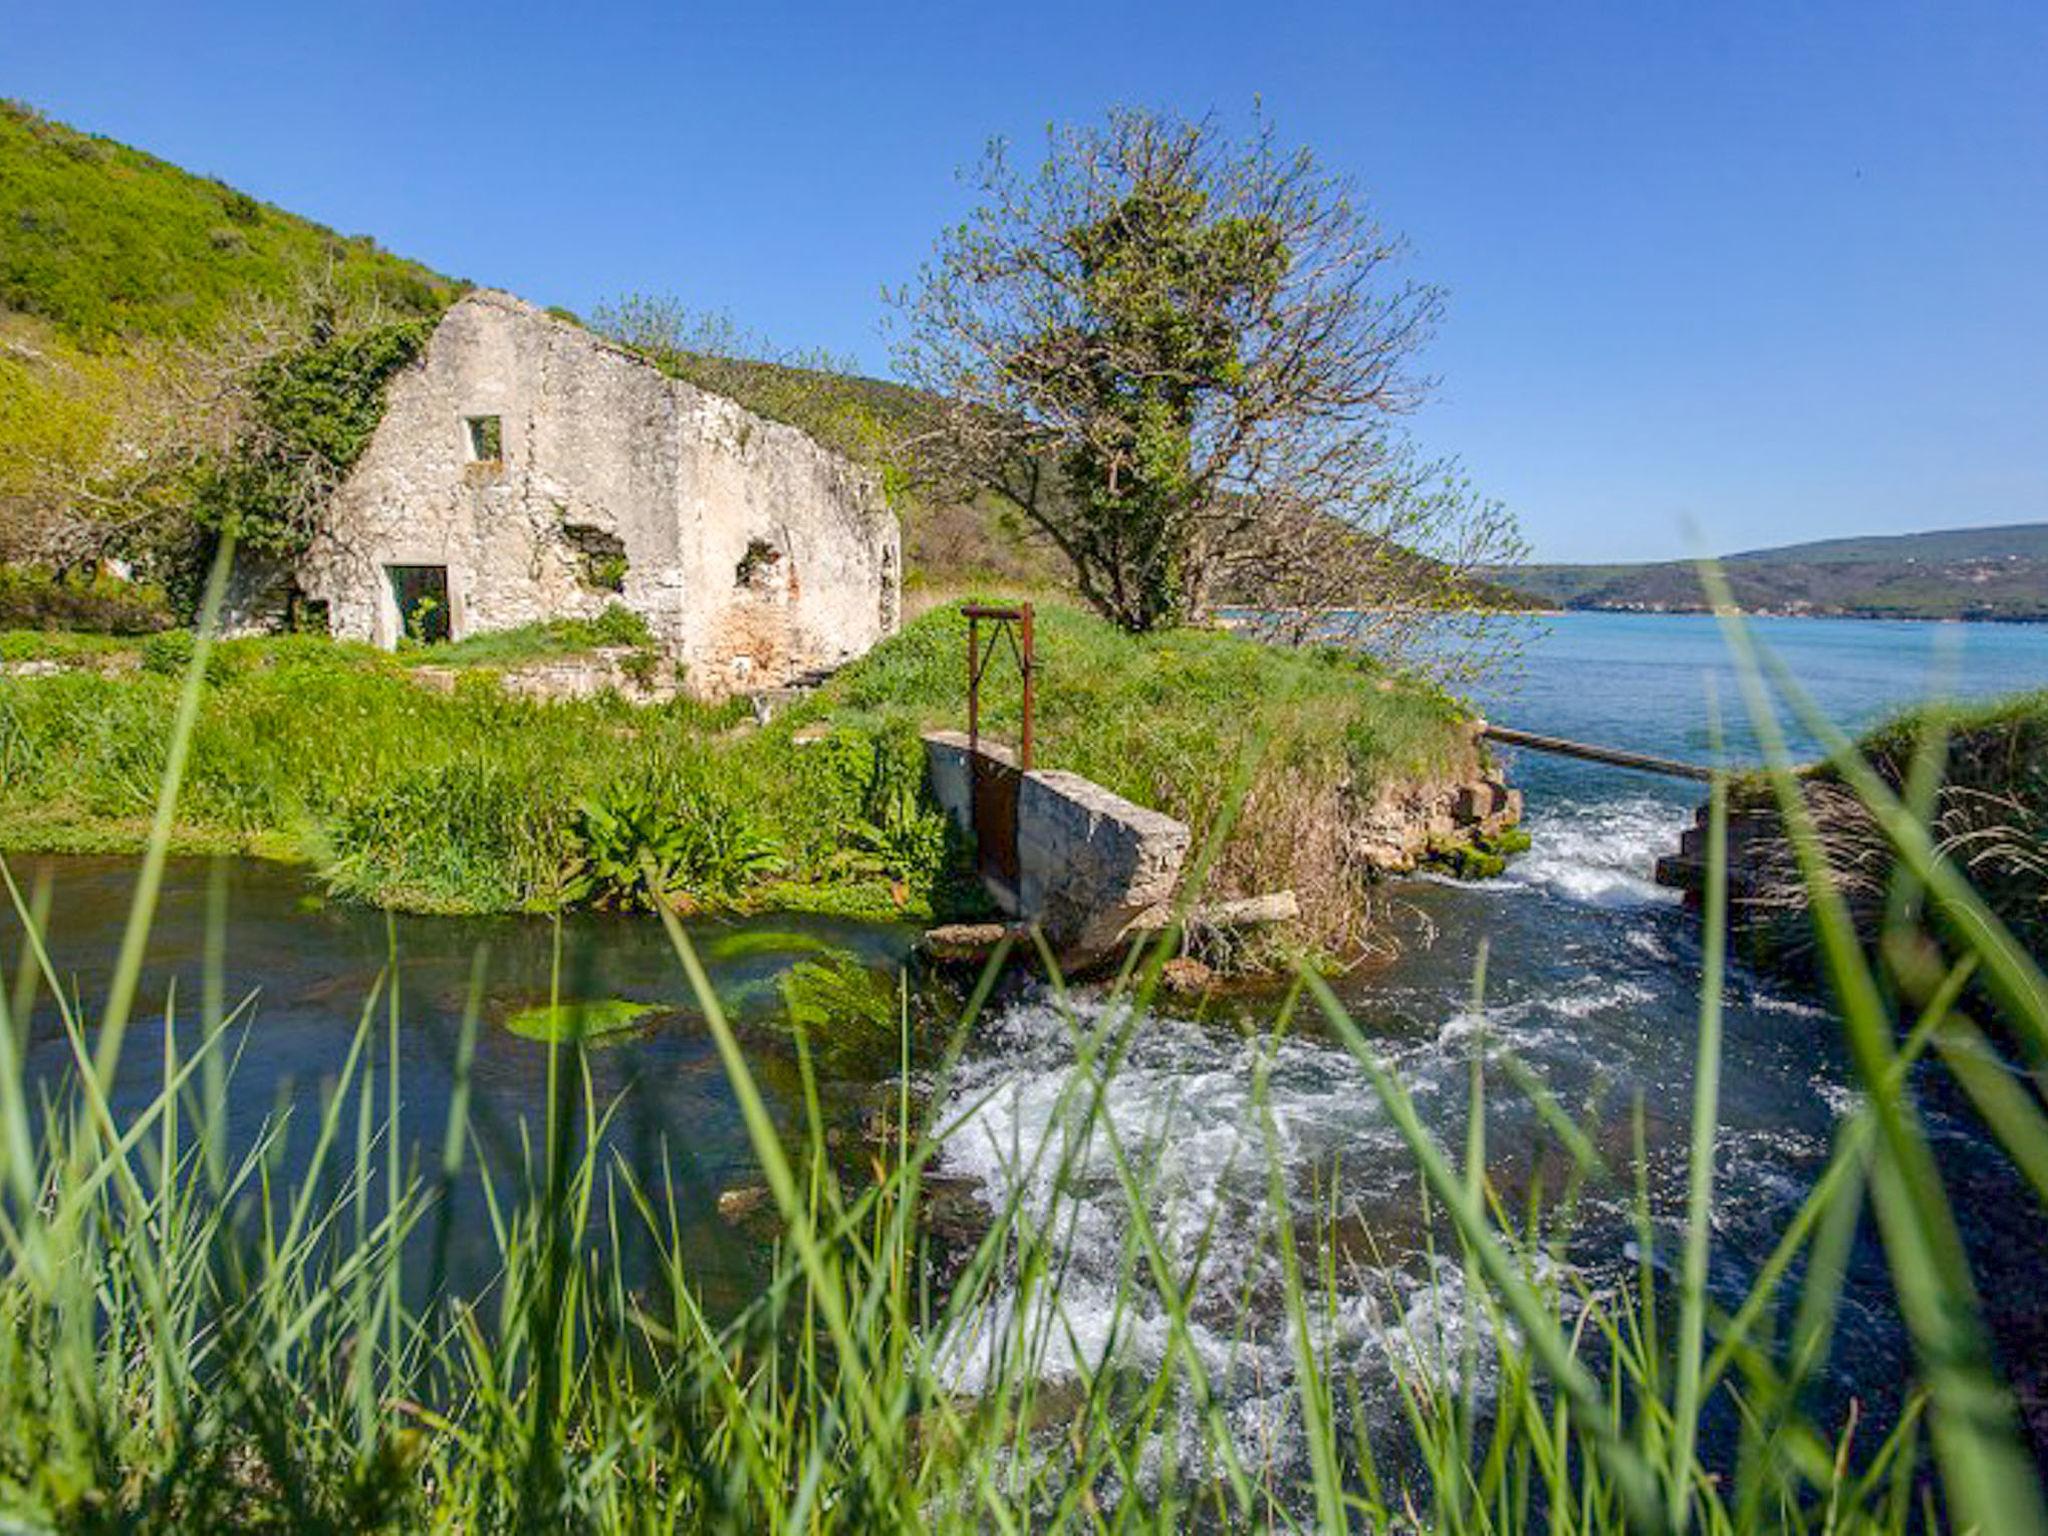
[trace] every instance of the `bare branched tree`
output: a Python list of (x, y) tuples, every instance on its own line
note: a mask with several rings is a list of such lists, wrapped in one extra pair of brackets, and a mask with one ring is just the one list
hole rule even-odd
[[(0, 560), (43, 566), (63, 574), (145, 546), (166, 522), (190, 517), (201, 477), (239, 446), (246, 450), (265, 430), (252, 407), (263, 367), (297, 350), (383, 323), (381, 299), (342, 287), (328, 268), (305, 271), (289, 295), (248, 299), (218, 331), (202, 340), (136, 342), (122, 356), (104, 357), (61, 347), (16, 346), (0, 362)], [(298, 495), (310, 519), (331, 489), (312, 466)]]
[(1281, 151), (1265, 119), (1241, 145), (1205, 121), (1119, 110), (1103, 126), (1055, 130), (1037, 172), (1021, 175), (998, 143), (979, 173), (980, 207), (942, 239), (916, 288), (900, 295), (899, 374), (940, 401), (938, 419), (909, 446), (925, 476), (998, 494), (1069, 560), (1081, 595), (1114, 621), (1135, 632), (1202, 618), (1224, 604), (1291, 612), (1287, 627), (1323, 635), (1333, 614), (1372, 606), (1410, 626), (1419, 613), (1470, 609), (1483, 590), (1471, 570), (1514, 555), (1513, 523), (1497, 506), (1477, 501), (1447, 465), (1419, 465), (1396, 426), (1427, 392), (1413, 362), (1442, 311), (1439, 290), (1394, 275), (1401, 247), (1307, 151)]

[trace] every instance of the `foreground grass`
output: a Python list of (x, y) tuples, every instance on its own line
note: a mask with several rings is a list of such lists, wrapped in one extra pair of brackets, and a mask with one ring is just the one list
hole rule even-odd
[[(681, 853), (673, 893), (698, 906), (781, 906), (878, 915), (943, 907), (958, 875), (938, 811), (923, 795), (919, 729), (964, 721), (964, 631), (956, 611), (931, 612), (762, 730), (742, 704), (633, 707), (614, 697), (550, 704), (512, 696), (497, 681), (501, 668), (616, 638), (562, 625), (392, 656), (305, 636), (224, 643), (211, 656), (171, 842), (176, 851), (239, 851), (312, 862), (343, 895), (415, 911), (472, 912), (553, 907), (588, 829), (586, 806), (651, 807), (652, 833), (703, 826), (710, 846)], [(1040, 764), (1071, 769), (1192, 822), (1201, 836), (1217, 823), (1250, 752), (1252, 795), (1223, 850), (1222, 885), (1325, 893), (1333, 922), (1358, 895), (1332, 880), (1335, 854), (1300, 837), (1300, 819), (1374, 786), (1469, 771), (1475, 756), (1455, 706), (1436, 692), (1338, 654), (1284, 653), (1224, 634), (1189, 632), (1135, 640), (1074, 609), (1051, 607), (1041, 616), (1039, 710)], [(127, 651), (36, 636), (0, 643), (0, 655), (76, 663), (54, 675), (0, 677), (0, 847), (124, 852), (139, 848), (166, 751), (178, 682), (169, 635)], [(1018, 698), (1014, 669), (997, 668), (985, 714), (991, 733), (1013, 732)], [(411, 672), (426, 662), (458, 669), (452, 693), (419, 687)]]
[[(1400, 1133), (1429, 1193), (1463, 1325), (1436, 1347), (1390, 1358), (1399, 1412), (1376, 1424), (1327, 1324), (1346, 1260), (1314, 1212), (1290, 1212), (1271, 1107), (1243, 1129), (1242, 1152), (1273, 1171), (1268, 1227), (1280, 1328), (1297, 1362), (1275, 1424), (1246, 1426), (1196, 1334), (1242, 1341), (1243, 1320), (1194, 1315), (1191, 1298), (1207, 1244), (1169, 1241), (1149, 1179), (1102, 1105), (1166, 948), (1118, 985), (1137, 1006), (1071, 1018), (1077, 1066), (1060, 1086), (1062, 1134), (1012, 1152), (1011, 1186), (1047, 1192), (1003, 1207), (939, 1286), (919, 1221), (928, 1163), (952, 1126), (919, 1121), (906, 1096), (862, 1177), (832, 1160), (815, 1109), (793, 1135), (778, 1126), (682, 928), (664, 919), (738, 1102), (782, 1234), (760, 1295), (732, 1319), (707, 1314), (671, 1182), (650, 1182), (602, 1152), (586, 1061), (572, 1044), (549, 1055), (550, 1107), (524, 1153), (487, 1171), (491, 1286), (465, 1296), (444, 1283), (453, 1188), (493, 1146), (470, 1107), (476, 1003), (450, 1051), (455, 1092), (445, 1126), (405, 1125), (399, 999), (367, 998), (354, 1046), (287, 1180), (282, 1117), (238, 1142), (228, 1134), (234, 1013), (208, 983), (197, 1038), (134, 1028), (141, 960), (203, 682), (203, 653), (186, 683), (128, 937), (105, 999), (88, 1014), (50, 970), (32, 900), (8, 884), (28, 944), (0, 996), (0, 1508), (20, 1529), (865, 1530), (1280, 1528), (1477, 1532), (2042, 1532), (2048, 1520), (1992, 1359), (1915, 1099), (1923, 1055), (1945, 1062), (2039, 1196), (2048, 1128), (2034, 1082), (1999, 1068), (1959, 1006), (1973, 977), (1986, 978), (2016, 1039), (2048, 1044), (2048, 979), (1847, 742), (1831, 745), (1900, 857), (1900, 930), (1930, 916), (1945, 945), (1934, 980), (1877, 973), (1830, 891), (1759, 679), (1749, 695), (1814, 891), (1813, 910), (1863, 1097), (1844, 1119), (1834, 1155), (1738, 1306), (1710, 1307), (1725, 873), (1717, 786), (1689, 1168), (1679, 1252), (1661, 1256), (1646, 1208), (1635, 1278), (1581, 1272), (1569, 1241), (1576, 1193), (1597, 1181), (1627, 1182), (1513, 1057), (1475, 1053), (1466, 1145), (1440, 1147), (1368, 1039), (1315, 977), (1304, 974), (1254, 1072), (1259, 1088), (1297, 1008), (1316, 1012)], [(1866, 1210), (1875, 1217), (1913, 1348), (1913, 1381), (1894, 1423), (1817, 1422), (1808, 1403), (1833, 1347), (1847, 1246)], [(1112, 1169), (1125, 1198), (1120, 1244), (1126, 1300), (1155, 1298), (1164, 1321), (1154, 1368), (1129, 1369), (1121, 1325), (1099, 1346), (1075, 1341), (1059, 1295), (1075, 1171), (1091, 1159)], [(1555, 1141), (1561, 1200), (1511, 1212), (1491, 1174), (1481, 1106), (1503, 1092), (1526, 1098)], [(30, 1075), (22, 1046), (36, 988), (48, 990), (66, 1073)], [(124, 1054), (161, 1040), (159, 1093), (116, 1110), (107, 1092)], [(976, 1017), (972, 1006), (927, 1071), (944, 1082)], [(1050, 1391), (1042, 1365), (1064, 1347), (1080, 1362), (1071, 1390)], [(1700, 1426), (1720, 1413), (1731, 1443), (1711, 1446)], [(1476, 1391), (1480, 1354), (1494, 1362), (1490, 1395)]]

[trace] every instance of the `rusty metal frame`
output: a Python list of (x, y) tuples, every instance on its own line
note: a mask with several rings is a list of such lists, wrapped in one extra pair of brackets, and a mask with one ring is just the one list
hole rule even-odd
[[(979, 753), (981, 683), (1002, 642), (1007, 639), (1022, 678), (1022, 718), (1018, 768), (1024, 772), (1032, 771), (1034, 755), (1035, 677), (1034, 610), (1029, 602), (1013, 606), (963, 605), (962, 612), (967, 619), (968, 713), (969, 750)], [(981, 642), (980, 624), (985, 619), (993, 624), (985, 649)]]

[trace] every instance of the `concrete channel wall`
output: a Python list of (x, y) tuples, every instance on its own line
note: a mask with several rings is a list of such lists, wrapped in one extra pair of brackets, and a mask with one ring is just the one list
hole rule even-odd
[[(1190, 844), (1190, 828), (1163, 813), (1136, 804), (1079, 775), (1057, 770), (1034, 770), (1021, 776), (1017, 806), (1018, 879), (1014, 891), (998, 880), (984, 880), (1005, 914), (1040, 926), (1055, 950), (1071, 958), (1095, 958), (1110, 952), (1139, 920), (1172, 899)], [(971, 748), (964, 733), (944, 731), (924, 735), (928, 772), (935, 797), (960, 829), (973, 832)], [(978, 750), (991, 760), (1014, 769), (1016, 758), (1001, 746), (983, 742)]]

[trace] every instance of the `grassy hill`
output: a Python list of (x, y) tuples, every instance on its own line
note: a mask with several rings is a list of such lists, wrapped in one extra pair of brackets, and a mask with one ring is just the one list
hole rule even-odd
[[(1721, 565), (1738, 602), (1753, 612), (1891, 618), (1950, 618), (1992, 620), (2048, 620), (2048, 522), (1830, 540), (1739, 553), (1724, 558)], [(1593, 611), (1698, 612), (1707, 607), (1696, 569), (1689, 560), (1642, 564), (1520, 566), (1491, 573), (1498, 581), (1545, 605)]]
[(342, 290), (375, 296), (399, 315), (426, 315), (438, 311), (465, 285), (382, 250), (367, 236), (348, 237), (124, 145), (50, 121), (20, 103), (0, 102), (0, 309), (40, 318), (73, 344), (103, 352), (144, 337), (202, 340), (217, 330), (237, 304), (251, 298), (286, 299), (304, 274), (329, 270)]

